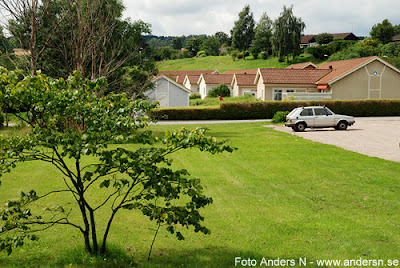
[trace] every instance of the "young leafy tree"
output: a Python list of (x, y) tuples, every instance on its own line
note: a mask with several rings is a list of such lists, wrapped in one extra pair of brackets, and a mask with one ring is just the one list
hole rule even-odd
[(193, 57), (197, 55), (197, 54), (201, 49), (201, 45), (202, 45), (204, 40), (203, 39), (203, 38), (199, 36), (197, 37), (193, 37), (187, 41), (186, 45), (186, 49), (190, 52)]
[(333, 35), (332, 35), (328, 33), (324, 33), (317, 35), (315, 38), (316, 42), (321, 45), (325, 45), (328, 44), (334, 40)]
[(370, 34), (373, 39), (377, 39), (381, 41), (384, 45), (390, 42), (392, 38), (395, 34), (395, 29), (391, 23), (388, 19), (386, 19), (382, 21), (382, 23), (375, 24), (372, 28), (370, 32)]
[[(19, 137), (0, 137), (0, 175), (11, 172), (23, 162), (32, 161), (47, 163), (55, 175), (50, 180), (59, 180), (64, 187), (53, 189), (47, 192), (39, 189), (20, 194), (18, 199), (8, 201), (0, 211), (0, 218), (3, 223), (0, 229), (0, 251), (5, 251), (10, 254), (15, 247), (22, 246), (26, 239), (35, 240), (37, 231), (60, 225), (78, 229), (82, 235), (86, 251), (93, 254), (106, 253), (109, 234), (117, 214), (122, 210), (138, 210), (159, 226), (165, 226), (168, 231), (179, 239), (185, 238), (176, 226), (193, 227), (195, 232), (209, 233), (209, 229), (202, 225), (203, 217), (200, 213), (200, 209), (212, 203), (212, 199), (204, 194), (199, 180), (191, 177), (187, 170), (181, 169), (175, 170), (171, 168), (172, 161), (170, 156), (181, 149), (194, 148), (211, 153), (232, 152), (233, 148), (227, 145), (225, 141), (218, 141), (214, 138), (205, 135), (205, 130), (200, 128), (190, 131), (184, 128), (178, 131), (167, 132), (163, 138), (159, 139), (146, 129), (149, 119), (144, 116), (154, 105), (139, 100), (133, 101), (127, 98), (125, 94), (112, 94), (99, 98), (98, 92), (108, 85), (105, 78), (92, 81), (86, 80), (77, 72), (66, 80), (62, 79), (53, 79), (40, 74), (24, 77), (21, 81), (22, 71), (10, 72), (0, 67), (0, 101), (8, 103), (17, 111), (22, 109), (32, 112), (28, 119), (20, 117), (30, 126), (29, 134)], [(34, 215), (32, 207), (38, 200), (51, 202), (47, 198), (60, 194), (70, 194), (69, 202), (52, 207), (52, 203), (47, 203), (47, 208), (39, 215)], [(138, 144), (137, 149), (122, 145), (126, 143)], [(105, 220), (99, 222), (99, 212)], [(74, 220), (78, 214), (80, 219)], [(173, 201), (180, 198), (180, 202)]]
[(234, 22), (234, 26), (231, 31), (232, 41), (232, 46), (244, 52), (244, 51), (248, 50), (253, 41), (254, 37), (254, 32), (255, 22), (253, 17), (253, 13), (250, 10), (250, 6), (246, 4), (243, 10), (239, 14), (239, 19)]
[(185, 47), (185, 36), (180, 36), (182, 37), (177, 37), (172, 40), (172, 48), (178, 50), (180, 50)]
[(274, 30), (273, 41), (274, 51), (282, 61), (285, 56), (289, 62), (289, 55), (292, 54), (293, 58), (300, 54), (300, 48), (301, 34), (305, 27), (305, 25), (301, 18), (298, 18), (293, 15), (293, 6), (287, 8), (285, 5), (279, 17), (275, 20), (274, 25)]
[(218, 40), (221, 45), (231, 46), (231, 38), (225, 33), (221, 31), (220, 32), (216, 32), (214, 35), (214, 37)]
[(211, 36), (210, 36), (203, 42), (201, 46), (201, 50), (205, 51), (206, 54), (210, 56), (218, 56), (220, 51), (219, 51), (221, 44), (215, 37)]
[(272, 32), (273, 21), (269, 18), (266, 12), (265, 11), (260, 19), (260, 20), (255, 29), (255, 38), (253, 44), (253, 48), (257, 48), (257, 51), (272, 52), (272, 46), (271, 42)]

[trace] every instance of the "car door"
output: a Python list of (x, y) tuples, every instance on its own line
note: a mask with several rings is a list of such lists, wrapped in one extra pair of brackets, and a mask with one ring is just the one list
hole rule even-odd
[(329, 127), (334, 126), (334, 117), (332, 113), (327, 109), (323, 107), (319, 108), (314, 108), (315, 120), (315, 127)]
[(306, 108), (302, 110), (299, 117), (299, 120), (305, 121), (308, 127), (314, 127), (315, 125), (315, 120), (312, 108)]

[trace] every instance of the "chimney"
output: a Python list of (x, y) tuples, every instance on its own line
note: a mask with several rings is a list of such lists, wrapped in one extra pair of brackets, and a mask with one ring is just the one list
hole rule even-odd
[(328, 68), (332, 70), (334, 68), (332, 66), (328, 66), (330, 67)]

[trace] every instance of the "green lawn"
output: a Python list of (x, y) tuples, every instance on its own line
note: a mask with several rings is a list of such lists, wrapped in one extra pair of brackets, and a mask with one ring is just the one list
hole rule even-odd
[(189, 101), (189, 105), (192, 106), (219, 106), (221, 102), (222, 103), (244, 102), (254, 102), (261, 101), (250, 95), (243, 95), (245, 96), (233, 97), (223, 97), (223, 98), (222, 102), (218, 97), (212, 98), (214, 97), (208, 97), (204, 99), (190, 99)]
[(302, 55), (288, 63), (286, 62), (279, 62), (277, 58), (271, 58), (267, 60), (257, 59), (255, 60), (252, 56), (248, 57), (244, 60), (242, 59), (233, 61), (230, 56), (218, 56), (198, 57), (183, 59), (163, 61), (157, 63), (158, 70), (185, 70), (208, 69), (217, 69), (222, 73), (229, 70), (252, 69), (272, 67), (283, 68), (293, 64), (302, 62), (315, 61), (313, 57), (309, 55)]
[[(400, 214), (400, 164), (351, 152), (332, 146), (320, 144), (264, 127), (262, 123), (244, 123), (240, 124), (209, 124), (209, 134), (221, 139), (229, 139), (238, 150), (231, 154), (213, 155), (190, 150), (180, 152), (173, 157), (177, 168), (185, 168), (203, 181), (206, 194), (213, 197), (214, 203), (204, 210), (205, 223), (212, 230), (211, 235), (198, 234), (188, 230), (182, 231), (187, 240), (177, 241), (175, 237), (162, 230), (155, 243), (152, 260), (147, 262), (147, 255), (154, 233), (154, 225), (139, 214), (121, 213), (113, 226), (110, 241), (115, 247), (116, 260), (111, 258), (105, 260), (90, 258), (82, 254), (81, 235), (67, 227), (58, 227), (40, 234), (39, 242), (32, 242), (9, 257), (0, 254), (0, 267), (126, 267), (131, 259), (137, 265), (147, 267), (229, 267), (234, 266), (235, 257), (262, 259), (294, 259), (305, 258), (309, 261), (320, 259), (400, 259), (400, 234), (399, 230)], [(24, 163), (14, 172), (3, 176), (0, 195), (0, 201), (13, 197), (21, 190), (38, 189), (39, 194), (51, 188), (61, 186), (58, 173), (47, 165), (35, 163)], [(153, 126), (152, 130), (161, 133), (179, 126)], [(68, 199), (66, 195), (50, 201), (51, 205), (56, 205)], [(101, 217), (98, 222), (103, 223)]]

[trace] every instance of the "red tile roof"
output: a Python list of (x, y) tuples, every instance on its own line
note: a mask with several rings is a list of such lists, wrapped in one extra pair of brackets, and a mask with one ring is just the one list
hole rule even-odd
[(231, 85), (232, 79), (233, 79), (233, 75), (231, 74), (223, 74), (217, 75), (207, 74), (203, 74), (202, 76), (207, 84), (222, 84)]
[(293, 69), (269, 68), (260, 69), (261, 74), (264, 84), (315, 84), (319, 80), (332, 71), (329, 69)]
[(187, 77), (190, 83), (193, 84), (197, 84), (198, 81), (200, 77), (200, 75), (187, 75)]
[(315, 64), (311, 62), (305, 62), (303, 63), (293, 64), (285, 68), (290, 69), (313, 69), (317, 68)]
[(301, 42), (299, 43), (304, 44), (308, 44), (312, 42), (310, 41), (314, 38), (315, 38), (316, 35), (305, 35), (301, 40)]
[(375, 58), (377, 58), (373, 56), (371, 57), (367, 57), (354, 59), (344, 60), (339, 61), (327, 62), (323, 64), (318, 68), (323, 69), (327, 69), (332, 68), (332, 72), (327, 75), (318, 81), (318, 84), (327, 84), (348, 73), (360, 66)]
[(253, 75), (257, 74), (258, 69), (246, 69), (242, 70), (233, 70), (224, 72), (223, 74), (255, 74)]
[[(336, 33), (330, 34), (335, 38), (342, 38), (344, 39), (348, 38), (348, 40), (355, 40), (357, 38), (354, 34), (350, 32), (351, 33)], [(318, 35), (305, 35), (301, 40), (300, 44), (308, 44), (312, 42), (310, 41), (314, 41), (315, 43), (315, 40), (312, 40)]]
[(254, 83), (255, 77), (256, 79), (256, 74), (235, 74), (234, 77), (236, 77), (236, 81), (237, 85), (242, 86), (257, 86)]
[(392, 38), (392, 41), (400, 41), (400, 34), (396, 35)]
[(159, 71), (159, 72), (156, 77), (164, 75), (181, 84), (182, 84), (184, 80), (186, 75), (196, 75), (200, 76), (202, 74), (207, 74), (220, 73), (216, 70), (170, 70), (166, 71)]

